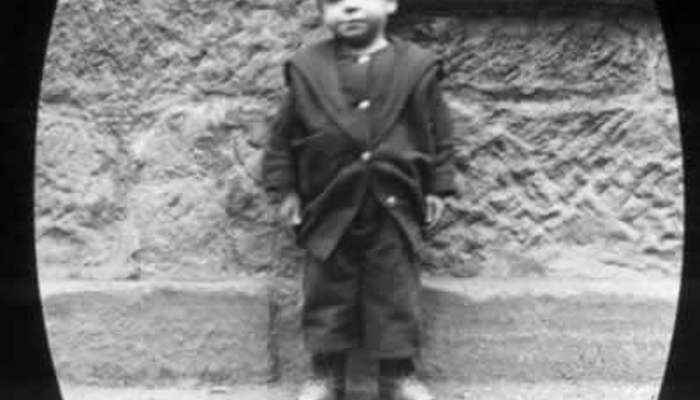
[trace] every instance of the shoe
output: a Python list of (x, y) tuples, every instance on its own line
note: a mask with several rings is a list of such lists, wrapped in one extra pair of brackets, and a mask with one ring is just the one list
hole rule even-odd
[(435, 398), (425, 384), (423, 383), (413, 375), (406, 376), (397, 378), (379, 377), (379, 400), (435, 400)]
[(332, 379), (321, 378), (316, 379), (309, 379), (302, 384), (297, 400), (343, 400), (344, 396), (344, 389), (338, 385), (334, 385)]

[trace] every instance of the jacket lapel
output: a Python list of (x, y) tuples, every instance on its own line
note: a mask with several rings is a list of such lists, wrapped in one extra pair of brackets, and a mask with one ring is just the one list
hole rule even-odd
[(416, 82), (430, 66), (437, 62), (436, 58), (424, 50), (417, 47), (410, 48), (410, 44), (399, 39), (392, 39), (394, 48), (389, 57), (380, 57), (376, 66), (376, 81), (369, 85), (372, 89), (371, 98), (378, 108), (372, 114), (372, 125), (374, 129), (372, 139), (373, 143), (379, 142), (395, 123), (404, 107), (408, 97), (411, 93)]
[(378, 62), (374, 67), (377, 73), (370, 85), (370, 100), (374, 107), (368, 119), (366, 112), (349, 107), (344, 100), (337, 68), (337, 55), (333, 42), (329, 40), (324, 41), (303, 51), (291, 61), (305, 78), (312, 92), (319, 100), (319, 105), (331, 120), (358, 143), (366, 143), (369, 137), (374, 145), (387, 133), (397, 120), (416, 82), (428, 68), (436, 63), (437, 59), (432, 53), (401, 40), (392, 38), (391, 41), (394, 48), (389, 57), (380, 57)]
[(337, 70), (337, 56), (333, 43), (329, 41), (324, 41), (315, 46), (308, 48), (303, 56), (295, 57), (292, 62), (302, 74), (309, 85), (312, 92), (319, 100), (319, 104), (326, 114), (332, 120), (346, 133), (358, 142), (362, 143), (366, 142), (369, 135), (370, 125), (363, 113), (349, 107), (344, 100)]

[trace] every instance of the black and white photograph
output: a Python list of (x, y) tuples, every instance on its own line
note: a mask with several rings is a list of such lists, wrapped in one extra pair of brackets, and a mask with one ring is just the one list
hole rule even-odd
[(32, 184), (33, 242), (46, 343), (63, 400), (546, 400), (658, 400), (672, 347), (682, 285), (686, 231), (684, 152), (671, 56), (659, 12), (653, 0), (57, 0), (50, 27), (37, 102)]

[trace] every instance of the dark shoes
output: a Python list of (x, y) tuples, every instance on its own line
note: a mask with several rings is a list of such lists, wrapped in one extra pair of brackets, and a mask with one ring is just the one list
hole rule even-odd
[(328, 378), (323, 378), (319, 379), (311, 379), (304, 382), (300, 390), (297, 400), (344, 400), (344, 389), (343, 385), (334, 384), (333, 380)]
[(318, 353), (312, 355), (311, 360), (312, 378), (303, 383), (298, 396), (296, 400), (344, 400), (345, 394), (346, 366), (346, 354), (342, 353)]
[[(393, 378), (379, 377), (379, 400), (436, 400), (425, 384), (412, 375), (399, 378)], [(332, 379), (312, 379), (306, 381), (302, 386), (298, 396), (296, 400), (344, 400), (345, 394), (345, 390), (344, 386), (334, 382)]]
[(431, 393), (425, 384), (416, 378), (414, 374), (397, 378), (380, 377), (378, 382), (379, 386), (379, 400), (435, 400), (435, 397)]
[[(346, 355), (342, 353), (328, 353), (312, 355), (312, 378), (303, 383), (296, 400), (345, 400), (346, 360)], [(415, 376), (415, 369), (410, 359), (382, 359), (380, 363), (380, 371), (378, 383), (379, 400), (436, 400), (425, 385)]]

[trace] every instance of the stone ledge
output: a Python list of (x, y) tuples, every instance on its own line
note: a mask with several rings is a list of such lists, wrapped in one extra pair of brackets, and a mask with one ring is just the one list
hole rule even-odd
[[(306, 372), (308, 358), (302, 347), (298, 319), (298, 284), (289, 280), (259, 278), (217, 283), (156, 282), (43, 282), (41, 288), (50, 343), (60, 378), (71, 383), (111, 386), (188, 384), (232, 384), (275, 381), (298, 381)], [(672, 279), (614, 281), (598, 279), (525, 279), (509, 280), (425, 278), (424, 309), (426, 339), (421, 364), (421, 374), (433, 380), (451, 379), (474, 383), (501, 380), (524, 382), (565, 379), (639, 382), (660, 379), (666, 359), (674, 320), (678, 282)], [(360, 350), (352, 359), (351, 370), (359, 377), (373, 370)]]
[[(583, 380), (609, 379), (631, 382), (660, 379), (666, 360), (675, 315), (678, 281), (674, 279), (628, 279), (621, 281), (576, 278), (516, 279), (512, 280), (427, 278), (424, 282), (423, 306), (425, 342), (421, 363), (421, 374), (432, 379), (453, 379), (472, 383), (496, 380), (521, 381), (527, 382), (562, 379)], [(278, 350), (278, 373), (283, 379), (298, 380), (307, 369), (307, 358), (299, 338), (298, 305), (291, 300), (281, 306), (275, 318), (275, 333)], [(351, 363), (351, 370), (360, 376), (375, 372), (362, 351), (357, 351)]]
[(675, 302), (677, 298), (679, 287), (679, 282), (677, 278), (652, 279), (643, 278), (619, 280), (592, 278), (510, 278), (506, 281), (499, 279), (478, 278), (474, 279), (439, 278), (423, 278), (423, 284), (425, 288), (435, 291), (441, 291), (458, 294), (464, 297), (479, 301), (497, 298), (507, 298), (527, 296), (542, 296), (554, 298), (562, 298), (599, 294), (623, 297), (627, 298), (646, 299)]
[(170, 282), (66, 282), (42, 284), (41, 288), (45, 318), (54, 362), (60, 377), (69, 381), (101, 385), (169, 384), (185, 381), (216, 383), (264, 382), (270, 379), (272, 363), (269, 349), (270, 305), (266, 285), (256, 279), (218, 284), (197, 284)]

